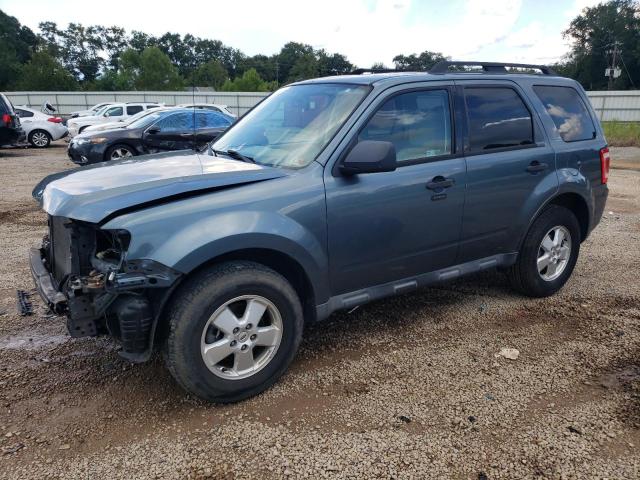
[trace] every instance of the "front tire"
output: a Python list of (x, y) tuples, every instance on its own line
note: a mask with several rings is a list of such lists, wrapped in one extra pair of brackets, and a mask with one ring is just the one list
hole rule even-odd
[(581, 237), (579, 223), (575, 215), (567, 208), (555, 205), (551, 205), (543, 211), (533, 223), (525, 238), (516, 263), (509, 269), (509, 279), (513, 288), (526, 296), (535, 297), (544, 297), (552, 295), (561, 289), (570, 277), (578, 258)]
[(52, 140), (51, 136), (44, 130), (34, 130), (29, 133), (28, 140), (31, 145), (36, 148), (45, 148), (49, 146)]
[(124, 158), (128, 158), (136, 155), (135, 150), (131, 147), (127, 145), (121, 144), (111, 146), (106, 152), (105, 155), (105, 161), (116, 160)]
[(164, 349), (166, 365), (177, 382), (187, 391), (205, 400), (221, 403), (237, 402), (266, 390), (283, 374), (293, 359), (301, 341), (303, 326), (302, 308), (296, 292), (286, 279), (276, 272), (260, 264), (245, 261), (220, 264), (193, 277), (182, 286), (170, 306), (168, 315), (169, 333)]

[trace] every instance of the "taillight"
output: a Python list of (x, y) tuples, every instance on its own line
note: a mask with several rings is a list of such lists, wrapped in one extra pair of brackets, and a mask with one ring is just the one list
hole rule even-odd
[(54, 123), (62, 123), (62, 118), (58, 117), (50, 117), (46, 119), (48, 120), (47, 121)]
[(607, 184), (609, 175), (610, 165), (610, 153), (608, 147), (605, 147), (600, 150), (601, 172), (601, 184)]
[(7, 114), (3, 114), (2, 119), (3, 123), (7, 126), (8, 126), (12, 123), (12, 119), (11, 115)]

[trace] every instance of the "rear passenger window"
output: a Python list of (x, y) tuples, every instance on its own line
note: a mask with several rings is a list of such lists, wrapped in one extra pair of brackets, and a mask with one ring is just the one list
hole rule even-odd
[(216, 128), (227, 127), (231, 122), (225, 117), (221, 114), (217, 112), (211, 111), (207, 111), (203, 112), (198, 112), (197, 118), (197, 122), (198, 128)]
[(533, 144), (533, 122), (529, 111), (516, 91), (510, 88), (490, 87), (492, 88), (472, 87), (464, 90), (467, 109), (469, 132), (469, 149), (473, 152), (484, 151), (502, 148), (524, 146)]
[(566, 142), (595, 139), (595, 130), (593, 122), (583, 101), (576, 90), (570, 87), (552, 86), (534, 86), (533, 88), (536, 94), (544, 105), (548, 113), (552, 119), (562, 139)]
[(451, 144), (451, 123), (448, 94), (447, 90), (418, 91), (397, 95), (386, 101), (373, 116), (359, 135), (358, 140), (370, 140), (387, 141), (394, 144), (398, 162), (405, 162), (452, 153)]
[(139, 105), (133, 105), (131, 106), (127, 106), (126, 108), (128, 116), (129, 115), (133, 115), (138, 113), (142, 111), (143, 109), (143, 107)]

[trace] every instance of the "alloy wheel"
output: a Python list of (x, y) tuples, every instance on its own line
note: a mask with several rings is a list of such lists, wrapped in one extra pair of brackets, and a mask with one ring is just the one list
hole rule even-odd
[(569, 262), (571, 254), (571, 236), (569, 230), (563, 226), (555, 226), (549, 230), (543, 238), (538, 250), (537, 263), (538, 272), (542, 279), (546, 281), (552, 281), (558, 278), (562, 274)]
[(274, 304), (264, 297), (257, 295), (245, 295), (228, 300), (212, 314), (205, 325), (201, 338), (201, 356), (207, 368), (216, 375), (225, 379), (234, 380), (250, 377), (265, 367), (275, 355), (282, 340), (283, 323), (280, 313)]
[(111, 154), (111, 158), (112, 160), (121, 158), (132, 157), (133, 155), (131, 151), (129, 149), (120, 147), (113, 150)]
[(39, 147), (44, 147), (48, 145), (49, 141), (47, 134), (43, 132), (34, 132), (31, 136), (32, 143), (36, 146)]

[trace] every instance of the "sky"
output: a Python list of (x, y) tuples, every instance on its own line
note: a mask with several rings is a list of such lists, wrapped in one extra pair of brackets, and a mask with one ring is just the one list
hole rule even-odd
[(530, 63), (551, 63), (561, 58), (569, 49), (568, 41), (562, 38), (562, 32), (583, 8), (597, 4), (598, 0), (315, 0), (182, 0), (178, 2), (139, 0), (0, 0), (0, 9), (36, 31), (40, 21), (53, 21), (64, 28), (70, 21), (83, 24), (117, 25), (129, 31), (137, 29), (156, 36), (168, 31), (219, 40), (250, 55), (277, 53), (287, 41), (297, 41), (333, 52), (345, 54), (350, 61), (360, 67), (369, 67), (376, 61), (392, 67), (392, 58), (399, 54), (419, 53), (425, 50), (437, 51), (458, 60), (496, 61)]

